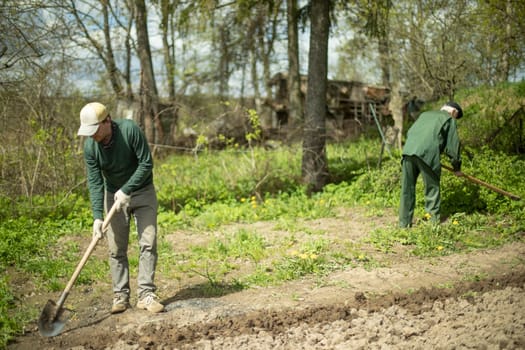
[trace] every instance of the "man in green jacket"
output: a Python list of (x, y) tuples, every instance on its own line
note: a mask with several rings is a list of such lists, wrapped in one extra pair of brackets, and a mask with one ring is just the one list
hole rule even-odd
[(107, 233), (109, 252), (109, 262), (114, 295), (111, 313), (124, 312), (130, 305), (129, 263), (127, 254), (130, 230), (130, 217), (134, 216), (140, 249), (137, 294), (138, 298), (137, 307), (156, 313), (164, 310), (164, 306), (158, 302), (154, 280), (157, 258), (157, 199), (153, 181), (153, 160), (147, 141), (141, 129), (130, 119), (112, 120), (104, 104), (93, 102), (85, 105), (80, 112), (80, 127), (77, 135), (87, 137), (84, 144), (84, 157), (86, 166), (88, 186), (94, 220), (93, 227), (93, 237), (103, 238), (102, 226), (104, 214), (115, 204), (118, 210), (111, 220)]
[(460, 105), (452, 101), (447, 103), (438, 111), (429, 111), (422, 113), (408, 131), (402, 154), (402, 173), (401, 196), (399, 216), (399, 227), (411, 227), (415, 205), (415, 192), (417, 177), (421, 174), (424, 182), (425, 210), (431, 221), (435, 223), (440, 223), (440, 182), (441, 168), (440, 157), (441, 153), (447, 154), (457, 175), (462, 176), (461, 170), (460, 143), (457, 131), (456, 120), (464, 116)]

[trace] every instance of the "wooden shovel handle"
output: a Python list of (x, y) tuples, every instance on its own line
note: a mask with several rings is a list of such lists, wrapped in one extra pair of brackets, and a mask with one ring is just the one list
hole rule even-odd
[[(469, 175), (462, 173), (464, 177), (468, 180), (472, 182), (483, 186), (503, 195), (504, 195), (514, 200), (519, 200), (522, 199), (518, 196), (509, 192), (503, 190), (497, 187), (487, 183), (481, 180)], [(446, 165), (442, 164), (441, 166), (447, 170), (452, 171), (450, 172), (455, 172), (452, 168)]]
[[(56, 308), (57, 310), (61, 309), (72, 287), (79, 275), (81, 271), (98, 242), (100, 238), (94, 237), (91, 242), (79, 263), (78, 264), (73, 274), (56, 304)], [(102, 227), (102, 231), (105, 232), (113, 216), (117, 209), (116, 202), (111, 208), (104, 221)]]

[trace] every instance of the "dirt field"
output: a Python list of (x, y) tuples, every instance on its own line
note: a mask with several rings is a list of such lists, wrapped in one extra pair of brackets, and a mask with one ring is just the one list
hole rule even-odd
[[(305, 279), (276, 287), (251, 289), (214, 298), (205, 298), (194, 293), (197, 280), (169, 281), (158, 275), (159, 294), (166, 307), (166, 312), (155, 315), (134, 308), (116, 316), (108, 314), (111, 299), (109, 284), (103, 282), (89, 287), (74, 287), (66, 305), (76, 309), (61, 335), (51, 338), (40, 337), (36, 323), (29, 326), (25, 334), (9, 345), (10, 349), (273, 349), (525, 349), (525, 245), (522, 241), (497, 248), (425, 260), (407, 255), (401, 247), (388, 254), (370, 250), (383, 267), (368, 270), (358, 267), (332, 273), (322, 279)], [(392, 214), (372, 219), (360, 211), (345, 212), (337, 217), (308, 222), (309, 227), (322, 227), (330, 239), (356, 241), (365, 237), (375, 227), (393, 224), (395, 218)], [(196, 240), (206, 239), (177, 231), (168, 237), (176, 250), (182, 250)], [(283, 234), (274, 230), (272, 223), (256, 223), (248, 227), (267, 237)], [(28, 302), (43, 306), (48, 299), (57, 300), (59, 293), (46, 295), (20, 295)], [(25, 281), (21, 289), (28, 290), (31, 281)], [(96, 253), (100, 259), (104, 251), (98, 247)]]

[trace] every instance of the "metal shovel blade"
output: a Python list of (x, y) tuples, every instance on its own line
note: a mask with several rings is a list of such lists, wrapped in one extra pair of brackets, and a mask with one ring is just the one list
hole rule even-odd
[(62, 308), (57, 307), (57, 304), (53, 300), (48, 300), (39, 318), (38, 323), (38, 328), (41, 335), (45, 337), (52, 337), (57, 335), (61, 333), (65, 325), (71, 314), (70, 310)]
[[(63, 329), (71, 314), (70, 310), (63, 308), (64, 303), (73, 285), (96, 245), (100, 237), (93, 237), (91, 242), (62, 293), (57, 303), (53, 302), (52, 300), (48, 300), (38, 320), (38, 327), (41, 334), (46, 337), (50, 337), (58, 335)], [(102, 226), (102, 231), (105, 232), (113, 215), (117, 210), (117, 206), (115, 202), (110, 210), (105, 219)]]

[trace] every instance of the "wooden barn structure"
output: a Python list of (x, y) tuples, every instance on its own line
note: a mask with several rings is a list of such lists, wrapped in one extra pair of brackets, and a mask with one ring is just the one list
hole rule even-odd
[[(362, 82), (356, 81), (328, 80), (327, 85), (327, 109), (328, 113), (327, 118), (333, 120), (336, 128), (345, 129), (345, 126), (351, 124), (353, 125), (374, 124), (374, 118), (370, 106), (373, 105), (377, 116), (381, 119), (391, 114), (388, 107), (390, 96), (390, 90), (384, 87), (368, 85)], [(285, 126), (288, 122), (288, 92), (287, 88), (288, 84), (287, 80), (288, 76), (286, 72), (279, 72), (271, 79), (270, 84), (272, 95), (267, 99), (267, 103), (271, 108), (273, 112), (271, 124), (273, 128), (277, 128)], [(303, 103), (306, 95), (307, 85), (307, 76), (302, 75), (301, 78), (301, 88)], [(347, 121), (352, 121), (352, 123), (347, 123)]]

